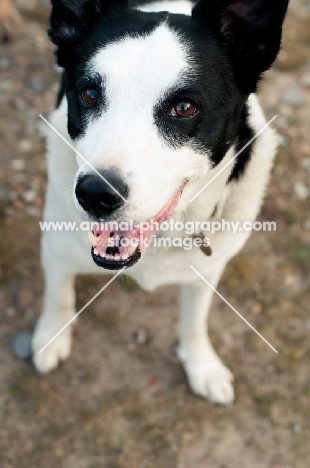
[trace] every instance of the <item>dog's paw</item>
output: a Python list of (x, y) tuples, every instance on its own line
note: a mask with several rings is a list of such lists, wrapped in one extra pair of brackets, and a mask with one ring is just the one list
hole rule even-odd
[(229, 369), (224, 365), (214, 352), (204, 352), (191, 356), (187, 353), (186, 359), (184, 359), (185, 355), (179, 349), (178, 353), (183, 362), (184, 368), (187, 375), (189, 386), (194, 393), (208, 399), (209, 401), (223, 405), (227, 405), (233, 402), (234, 398), (233, 379), (233, 375)]
[(45, 373), (57, 367), (60, 361), (65, 360), (70, 355), (71, 347), (71, 326), (62, 331), (60, 335), (53, 341), (41, 352), (42, 348), (54, 337), (58, 330), (53, 333), (49, 330), (43, 330), (39, 327), (34, 334), (32, 343), (33, 359), (33, 363), (37, 371), (41, 373)]
[(186, 365), (185, 367), (190, 387), (193, 392), (209, 400), (209, 401), (223, 405), (227, 405), (233, 402), (234, 398), (234, 391), (232, 383), (233, 379), (233, 376), (229, 369), (219, 362), (218, 364), (209, 366), (205, 364), (198, 366)]

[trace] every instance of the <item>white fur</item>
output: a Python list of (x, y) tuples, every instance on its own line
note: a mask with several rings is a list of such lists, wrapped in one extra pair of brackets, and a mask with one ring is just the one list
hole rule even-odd
[(179, 13), (187, 15), (190, 15), (193, 7), (192, 3), (185, 0), (173, 0), (171, 1), (166, 1), (153, 3), (151, 2), (148, 4), (139, 7), (139, 10), (147, 12), (154, 12), (167, 11), (171, 13)]
[[(175, 83), (190, 64), (186, 51), (174, 33), (163, 23), (148, 37), (136, 39), (129, 38), (113, 44), (98, 52), (91, 62), (91, 67), (104, 76), (109, 104), (108, 111), (89, 125), (85, 136), (77, 142), (77, 149), (97, 168), (117, 167), (132, 187), (125, 211), (125, 219), (144, 220), (155, 215), (168, 201), (185, 176), (191, 180), (184, 191), (173, 216), (175, 220), (205, 221), (209, 218), (217, 202), (219, 207), (216, 218), (224, 218), (228, 221), (254, 221), (260, 208), (276, 146), (275, 133), (268, 127), (255, 141), (252, 157), (243, 176), (238, 182), (226, 183), (230, 168), (226, 169), (192, 204), (188, 201), (233, 155), (233, 150), (229, 151), (219, 166), (211, 170), (204, 156), (194, 152), (190, 147), (175, 150), (168, 147), (160, 137), (152, 120), (152, 108), (164, 91)], [(216, 354), (206, 334), (206, 320), (213, 293), (188, 266), (192, 265), (215, 287), (228, 260), (241, 249), (250, 233), (244, 231), (233, 234), (229, 232), (218, 232), (211, 236), (213, 255), (207, 258), (198, 248), (188, 251), (177, 248), (161, 248), (149, 247), (143, 258), (133, 267), (127, 271), (143, 288), (151, 290), (161, 285), (176, 283), (181, 284), (181, 318), (178, 330), (180, 342), (179, 351), (192, 391), (212, 400), (226, 405), (233, 400), (232, 375)], [(74, 314), (74, 297), (73, 280), (76, 273), (112, 273), (96, 267), (90, 255), (90, 246), (85, 232), (51, 232), (43, 233), (42, 246), (42, 258), (46, 284), (43, 314), (37, 325), (33, 341), (34, 363), (39, 372), (46, 372), (57, 366), (59, 360), (67, 357), (70, 353), (71, 337), (71, 326), (38, 356), (38, 352)], [(77, 174), (91, 171), (51, 129), (48, 138), (48, 165), (49, 177), (44, 218), (49, 221), (86, 219), (85, 214), (76, 204), (72, 195)], [(266, 123), (256, 97), (252, 95), (249, 100), (251, 123), (256, 132)], [(66, 128), (66, 101), (51, 115), (51, 123), (70, 141)], [(180, 234), (169, 232), (170, 237)]]

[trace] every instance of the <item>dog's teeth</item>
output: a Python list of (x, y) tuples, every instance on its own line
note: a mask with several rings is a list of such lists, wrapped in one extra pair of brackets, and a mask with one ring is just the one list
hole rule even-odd
[(88, 236), (89, 240), (92, 245), (92, 246), (96, 246), (100, 242), (100, 238), (95, 236), (92, 232), (88, 232)]
[(114, 257), (115, 260), (118, 261), (119, 261), (121, 257), (119, 256), (121, 255), (116, 254)]
[(104, 252), (101, 252), (100, 255), (102, 258), (106, 258), (106, 256)]
[(129, 255), (132, 255), (136, 249), (138, 244), (137, 242), (137, 245), (129, 245), (128, 247), (128, 251)]
[(99, 252), (97, 248), (94, 248), (94, 254), (98, 256)]
[(128, 258), (128, 253), (126, 253), (122, 255), (121, 258), (123, 260), (127, 260)]

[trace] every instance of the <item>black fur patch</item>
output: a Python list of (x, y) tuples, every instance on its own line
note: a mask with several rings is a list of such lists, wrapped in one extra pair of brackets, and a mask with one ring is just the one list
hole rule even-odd
[(60, 106), (61, 102), (64, 97), (66, 93), (67, 81), (67, 75), (66, 71), (63, 71), (61, 77), (60, 85), (57, 96), (56, 103), (56, 108), (58, 108)]
[[(235, 149), (236, 155), (255, 135), (253, 130), (250, 126), (248, 122), (248, 106), (246, 103), (243, 107), (239, 117), (238, 123), (236, 131), (235, 144)], [(239, 179), (242, 176), (251, 157), (254, 140), (238, 155), (234, 163), (233, 169), (229, 177), (228, 182), (235, 181)]]

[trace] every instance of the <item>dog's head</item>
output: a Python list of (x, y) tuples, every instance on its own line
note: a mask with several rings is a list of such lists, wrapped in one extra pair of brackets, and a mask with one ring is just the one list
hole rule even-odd
[[(107, 222), (112, 220), (142, 222), (152, 219), (161, 222), (169, 217), (176, 208), (187, 181), (204, 176), (221, 161), (227, 151), (234, 143), (239, 114), (249, 94), (255, 90), (261, 73), (270, 67), (279, 51), (283, 18), (287, 7), (287, 0), (200, 0), (194, 7), (191, 16), (142, 12), (129, 8), (127, 0), (54, 0), (51, 18), (50, 37), (57, 46), (58, 64), (65, 69), (68, 110), (68, 131), (82, 157), (77, 157), (78, 167), (74, 191), (76, 209), (91, 220)], [(142, 250), (138, 240), (136, 245), (108, 247), (108, 240), (117, 233), (98, 229), (92, 239), (94, 261), (105, 268), (116, 269), (134, 264), (139, 258)], [(132, 228), (120, 234), (132, 240), (139, 237), (139, 230)], [(151, 230), (144, 233), (144, 237), (153, 235)]]

